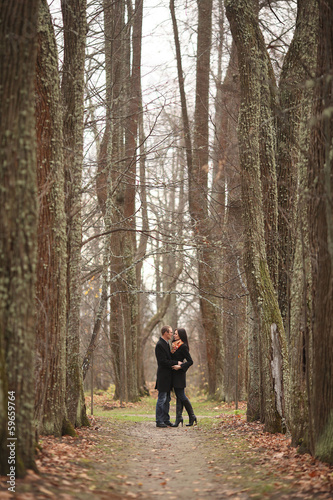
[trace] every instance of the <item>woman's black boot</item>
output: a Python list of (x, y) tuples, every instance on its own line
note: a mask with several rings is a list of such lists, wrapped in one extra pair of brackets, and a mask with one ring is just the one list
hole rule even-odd
[(182, 401), (178, 398), (177, 397), (176, 404), (176, 420), (172, 427), (179, 427), (177, 426), (181, 423), (182, 427), (183, 425), (183, 416), (182, 418), (183, 405)]
[(189, 400), (188, 400), (184, 402), (184, 404), (185, 408), (189, 416), (189, 424), (186, 424), (186, 426), (193, 426), (195, 422), (196, 426), (197, 424), (197, 419), (195, 415), (191, 404)]

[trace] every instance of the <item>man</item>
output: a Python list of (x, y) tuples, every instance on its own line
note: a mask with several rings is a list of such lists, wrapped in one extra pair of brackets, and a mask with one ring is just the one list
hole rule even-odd
[(169, 342), (172, 337), (173, 333), (172, 327), (168, 325), (161, 328), (161, 336), (155, 347), (155, 355), (158, 363), (157, 378), (155, 387), (158, 391), (158, 397), (156, 405), (156, 426), (159, 427), (165, 428), (172, 425), (169, 414), (170, 400), (171, 400), (170, 393), (172, 386), (172, 366), (175, 366), (176, 370), (180, 369), (181, 362), (178, 362), (172, 359)]

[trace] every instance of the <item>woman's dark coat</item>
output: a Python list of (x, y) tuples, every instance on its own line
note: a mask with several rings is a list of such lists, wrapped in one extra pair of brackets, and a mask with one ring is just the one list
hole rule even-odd
[(171, 354), (172, 358), (173, 359), (178, 362), (179, 361), (183, 362), (181, 370), (172, 370), (172, 384), (174, 388), (186, 388), (186, 372), (191, 365), (193, 365), (193, 361), (190, 354), (186, 344), (182, 344), (175, 352)]
[(161, 392), (170, 392), (172, 388), (172, 379), (173, 371), (171, 367), (179, 363), (172, 358), (169, 344), (162, 338), (160, 338), (155, 347), (155, 353), (158, 365), (157, 374), (157, 378), (155, 388), (156, 389)]

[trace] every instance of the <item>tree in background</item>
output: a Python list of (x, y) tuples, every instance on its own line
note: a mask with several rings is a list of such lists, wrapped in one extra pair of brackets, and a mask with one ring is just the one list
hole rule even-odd
[[(132, 3), (119, 2), (115, 3), (104, 0), (106, 90), (106, 123), (98, 159), (97, 192), (100, 206), (104, 217), (106, 231), (114, 234), (107, 241), (109, 256), (109, 271), (111, 319), (110, 324), (110, 341), (116, 391), (115, 398), (127, 401), (135, 401), (139, 395), (141, 380), (138, 376), (138, 335), (139, 317), (137, 287), (135, 220), (135, 208), (138, 126), (141, 110), (141, 84), (140, 77), (142, 25), (142, 0), (136, 2), (133, 10)], [(126, 13), (127, 5), (127, 22), (125, 21)]]
[(208, 215), (208, 173), (209, 151), (208, 131), (209, 117), (209, 88), (210, 60), (212, 29), (212, 0), (201, 0), (198, 4), (198, 31), (196, 65), (196, 90), (193, 139), (191, 134), (185, 93), (180, 44), (176, 19), (174, 1), (170, 0), (170, 7), (173, 23), (177, 62), (178, 78), (181, 99), (189, 184), (189, 211), (191, 216), (193, 228), (193, 235), (197, 249), (198, 273), (198, 285), (200, 297), (200, 306), (206, 341), (208, 372), (208, 389), (210, 396), (221, 399), (223, 392), (223, 366), (222, 362), (223, 350), (221, 326), (221, 315), (219, 309), (219, 301), (216, 292), (218, 287), (215, 272), (216, 250), (213, 239), (212, 225)]
[(62, 71), (63, 75), (61, 86), (64, 110), (63, 117), (64, 162), (65, 176), (65, 205), (67, 221), (67, 326), (66, 353), (67, 361), (66, 406), (69, 421), (74, 425), (87, 424), (84, 402), (80, 354), (80, 334), (81, 274), (81, 253), (82, 231), (81, 206), (82, 184), (83, 150), (84, 85), (85, 49), (87, 27), (86, 22), (86, 0), (62, 0), (61, 5), (63, 18), (64, 36), (64, 61)]

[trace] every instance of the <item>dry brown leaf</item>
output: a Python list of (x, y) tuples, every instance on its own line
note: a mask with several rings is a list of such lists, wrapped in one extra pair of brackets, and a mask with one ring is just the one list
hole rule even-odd
[(39, 486), (39, 492), (40, 492), (45, 495), (50, 497), (54, 497), (55, 495), (54, 493), (48, 490), (42, 486)]
[(0, 492), (0, 499), (2, 500), (6, 500), (12, 498), (12, 494), (9, 492)]

